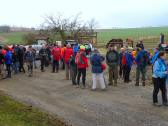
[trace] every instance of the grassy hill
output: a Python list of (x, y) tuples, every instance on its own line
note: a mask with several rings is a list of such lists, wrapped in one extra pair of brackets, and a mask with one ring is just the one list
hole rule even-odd
[(9, 44), (24, 44), (23, 36), (29, 33), (27, 32), (13, 32), (9, 33), (0, 33), (0, 42), (6, 43)]
[(165, 38), (167, 42), (168, 40), (168, 27), (150, 27), (148, 28), (138, 28), (122, 29), (103, 29), (97, 30), (98, 34), (98, 41), (99, 45), (104, 45), (104, 43), (106, 43), (113, 38), (120, 38), (124, 40), (127, 38), (131, 38), (133, 39), (135, 43), (139, 40), (144, 40), (144, 43), (147, 48), (151, 48), (156, 47), (157, 43), (158, 45), (160, 34), (161, 32), (165, 34)]
[[(159, 41), (159, 37), (161, 32), (165, 34), (165, 40), (168, 41), (168, 27), (147, 27), (145, 28), (138, 28), (120, 29), (100, 29), (96, 30), (98, 33), (98, 45), (103, 46), (110, 40), (113, 38), (120, 38), (124, 40), (127, 38), (131, 38), (133, 39), (135, 43), (139, 40), (144, 40), (144, 43), (147, 48), (151, 48), (156, 47)], [(28, 32), (13, 32), (9, 33), (0, 33), (0, 41), (11, 44), (16, 43), (14, 44), (20, 43), (24, 44), (23, 36), (26, 34), (28, 34)]]

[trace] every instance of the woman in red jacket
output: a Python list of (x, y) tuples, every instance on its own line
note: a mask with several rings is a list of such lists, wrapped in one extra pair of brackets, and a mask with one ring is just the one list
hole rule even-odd
[(70, 44), (68, 44), (65, 50), (64, 54), (65, 68), (66, 76), (66, 80), (69, 80), (70, 78), (70, 69), (69, 62), (70, 58), (73, 53), (73, 49), (72, 49)]
[(81, 49), (80, 50), (77, 54), (76, 57), (76, 62), (78, 70), (77, 80), (77, 84), (78, 86), (76, 87), (79, 87), (80, 79), (82, 74), (82, 80), (83, 88), (85, 88), (86, 84), (85, 86), (86, 74), (86, 70), (88, 67), (88, 60), (86, 56), (85, 50)]
[(55, 73), (55, 69), (56, 69), (56, 73), (58, 73), (59, 67), (59, 62), (61, 59), (61, 50), (58, 45), (55, 44), (53, 50), (52, 48), (53, 62), (53, 73)]

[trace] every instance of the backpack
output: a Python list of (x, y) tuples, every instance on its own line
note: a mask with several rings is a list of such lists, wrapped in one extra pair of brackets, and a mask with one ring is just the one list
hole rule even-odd
[(127, 55), (123, 54), (122, 59), (122, 65), (126, 65), (126, 56)]
[(150, 61), (148, 57), (146, 52), (143, 52), (142, 56), (140, 60), (140, 65), (144, 66), (149, 65)]
[(107, 58), (108, 62), (117, 62), (118, 58), (117, 56), (117, 52), (110, 52), (107, 54)]
[(80, 64), (84, 64), (83, 58), (83, 54), (82, 53), (78, 53), (76, 56), (75, 62), (78, 66)]

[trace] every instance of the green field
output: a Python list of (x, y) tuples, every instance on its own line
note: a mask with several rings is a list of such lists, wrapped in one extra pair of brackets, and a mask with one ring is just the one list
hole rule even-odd
[[(159, 37), (161, 32), (165, 34), (165, 40), (168, 41), (168, 27), (150, 27), (146, 28), (139, 28), (121, 29), (102, 29), (96, 30), (98, 33), (98, 45), (103, 46), (110, 40), (113, 38), (120, 38), (124, 40), (127, 38), (129, 38), (133, 39), (135, 43), (139, 40), (144, 40), (144, 45), (145, 43), (146, 48), (151, 48), (156, 47), (159, 41)], [(23, 36), (26, 34), (28, 34), (28, 32), (14, 32), (10, 33), (0, 33), (0, 41), (4, 41), (2, 42), (7, 43), (13, 44), (14, 43), (19, 43), (24, 44)]]
[(27, 32), (13, 32), (9, 33), (0, 33), (0, 42), (6, 43), (9, 44), (24, 44), (23, 36), (29, 33)]
[(144, 40), (144, 43), (147, 48), (151, 48), (156, 47), (156, 46), (159, 41), (160, 34), (161, 32), (165, 34), (165, 40), (168, 41), (168, 27), (151, 27), (147, 28), (138, 28), (122, 29), (111, 29), (97, 30), (98, 34), (98, 41), (99, 45), (104, 45), (104, 43), (106, 43), (113, 38), (120, 38), (124, 40), (127, 38), (129, 38), (133, 39), (135, 43), (139, 40)]

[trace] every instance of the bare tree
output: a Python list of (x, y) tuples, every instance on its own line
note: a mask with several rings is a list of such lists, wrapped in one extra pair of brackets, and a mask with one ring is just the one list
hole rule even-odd
[(70, 18), (64, 17), (63, 16), (59, 14), (56, 16), (51, 15), (49, 16), (45, 16), (45, 21), (43, 25), (46, 28), (44, 29), (48, 29), (48, 32), (53, 33), (59, 33), (61, 37), (63, 42), (65, 41), (67, 34), (71, 34), (69, 35), (75, 39), (79, 39), (78, 38), (79, 33), (87, 33), (89, 30), (89, 32), (93, 32), (96, 25), (96, 21), (93, 19), (87, 23), (85, 23), (85, 22), (81, 20), (80, 15), (80, 13), (79, 13), (75, 16), (71, 16)]

